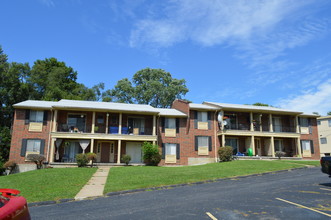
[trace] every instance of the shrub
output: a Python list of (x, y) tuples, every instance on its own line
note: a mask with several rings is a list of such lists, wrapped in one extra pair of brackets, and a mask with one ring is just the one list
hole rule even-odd
[(223, 146), (225, 147), (221, 147), (218, 151), (220, 161), (223, 162), (231, 161), (233, 156), (233, 151), (232, 147), (228, 146)]
[(93, 165), (97, 158), (97, 155), (94, 153), (88, 153), (86, 154), (88, 161), (91, 161), (91, 167), (93, 167)]
[(76, 162), (79, 168), (80, 167), (86, 167), (86, 166), (88, 162), (88, 158), (86, 154), (80, 153), (82, 154), (77, 154), (76, 157)]
[(3, 162), (0, 161), (0, 176), (3, 175), (4, 175), (4, 173), (6, 169), (5, 170)]
[(44, 155), (38, 154), (28, 154), (27, 156), (27, 160), (29, 160), (35, 162), (35, 163), (37, 167), (37, 169), (41, 169), (42, 167), (42, 163), (46, 158), (45, 159)]
[(16, 162), (11, 160), (12, 161), (7, 161), (3, 166), (7, 171), (8, 169), (8, 173), (7, 173), (8, 175), (12, 173), (16, 167), (17, 166)]
[(127, 166), (131, 160), (131, 156), (129, 155), (123, 155), (121, 159)]
[(143, 155), (144, 163), (147, 165), (153, 166), (157, 166), (161, 159), (161, 156), (159, 152), (159, 149), (157, 145), (154, 145), (148, 142), (144, 142), (142, 146)]
[(276, 151), (275, 154), (276, 158), (277, 156), (280, 161), (281, 157), (283, 157), (287, 154), (284, 152), (280, 151)]

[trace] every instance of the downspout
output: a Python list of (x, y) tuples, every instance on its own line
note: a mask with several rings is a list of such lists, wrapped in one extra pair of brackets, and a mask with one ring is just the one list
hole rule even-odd
[(217, 123), (216, 119), (215, 121), (217, 114), (217, 110), (215, 111), (214, 122), (214, 132), (215, 138), (214, 136), (215, 151), (215, 162), (218, 162), (217, 153), (217, 138), (216, 140), (217, 136), (217, 126), (218, 128)]
[(46, 159), (48, 163), (49, 161), (50, 147), (51, 134), (53, 125), (53, 112), (51, 108), (51, 117), (50, 126), (49, 135), (48, 142), (47, 151), (47, 155)]

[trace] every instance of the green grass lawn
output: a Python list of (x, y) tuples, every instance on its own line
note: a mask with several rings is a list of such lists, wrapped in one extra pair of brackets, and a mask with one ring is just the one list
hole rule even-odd
[(0, 188), (11, 188), (16, 189), (21, 191), (21, 195), (27, 199), (28, 203), (31, 202), (57, 200), (65, 198), (73, 198), (87, 182), (96, 171), (96, 168), (54, 168), (52, 169), (44, 169), (26, 172), (17, 174), (13, 174), (8, 176), (0, 176)]
[(126, 167), (115, 167), (110, 169), (110, 171), (105, 188), (104, 193), (125, 190), (136, 189), (150, 187), (170, 185), (174, 184), (189, 183), (206, 180), (210, 180), (228, 177), (262, 173), (272, 171), (303, 167), (305, 165), (319, 165), (314, 161), (293, 161), (275, 160), (271, 161), (261, 160), (239, 160), (235, 161), (222, 163), (217, 163), (195, 166), (173, 167), (146, 167), (148, 166), (134, 167), (130, 166)]

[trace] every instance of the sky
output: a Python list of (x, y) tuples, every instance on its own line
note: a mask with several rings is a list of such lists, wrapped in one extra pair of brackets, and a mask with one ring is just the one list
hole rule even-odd
[(0, 44), (10, 62), (28, 62), (32, 66), (36, 60), (54, 57), (70, 66), (78, 72), (78, 82), (90, 87), (104, 81), (106, 89), (112, 89), (119, 79), (131, 78), (136, 72), (147, 67), (161, 69), (171, 73), (174, 78), (185, 79), (189, 91), (184, 98), (196, 103), (207, 101), (238, 104), (249, 104), (260, 102), (277, 107), (310, 113), (315, 112), (324, 115), (331, 110), (331, 1), (327, 0), (185, 0), (102, 0), (96, 1), (82, 0), (0, 0), (1, 17)]

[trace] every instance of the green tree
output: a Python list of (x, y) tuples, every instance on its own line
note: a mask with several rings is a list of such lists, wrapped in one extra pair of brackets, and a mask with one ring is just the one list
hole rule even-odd
[(179, 99), (183, 96), (189, 91), (185, 85), (186, 81), (183, 79), (177, 79), (172, 77), (170, 73), (165, 71), (161, 69), (156, 69), (146, 68), (137, 72), (133, 77), (132, 82), (125, 78), (119, 81), (118, 82), (114, 89), (106, 92), (104, 98), (110, 97), (115, 101), (129, 103), (149, 104), (154, 107), (161, 107), (165, 108), (170, 107), (172, 103), (175, 99)]
[(271, 105), (263, 103), (257, 102), (251, 105), (258, 106), (262, 106), (273, 107)]
[(331, 111), (329, 111), (328, 113), (327, 111), (327, 115), (331, 115)]
[(89, 88), (84, 85), (77, 82), (77, 73), (72, 67), (68, 67), (64, 62), (59, 61), (55, 58), (47, 58), (44, 60), (39, 60), (35, 61), (33, 66), (31, 70), (29, 81), (32, 84), (35, 91), (35, 98), (38, 100), (57, 100), (64, 99), (87, 100), (98, 101), (101, 97), (104, 84), (100, 83), (91, 88)]
[(8, 63), (7, 59), (7, 55), (3, 53), (1, 46), (0, 47), (0, 111), (0, 160), (4, 161), (8, 160), (9, 151), (10, 145), (10, 130), (14, 113), (13, 104), (29, 99), (32, 89), (31, 85), (27, 84), (27, 79), (29, 75), (30, 69), (29, 65), (27, 63), (23, 64), (19, 63)]

